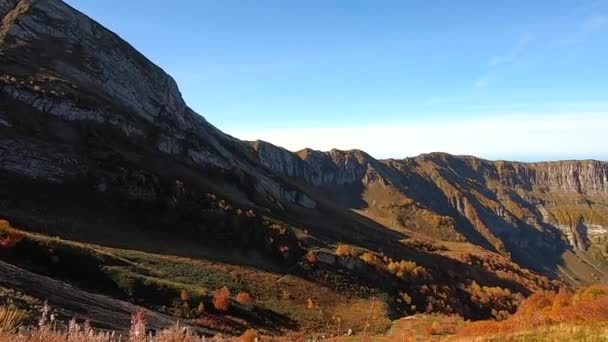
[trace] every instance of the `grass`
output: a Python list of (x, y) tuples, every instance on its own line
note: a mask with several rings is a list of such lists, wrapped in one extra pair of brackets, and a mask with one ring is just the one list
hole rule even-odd
[[(143, 312), (134, 312), (129, 333), (125, 336), (114, 332), (93, 330), (87, 321), (79, 323), (73, 318), (65, 329), (58, 328), (53, 316), (49, 314), (49, 308), (45, 306), (37, 326), (19, 326), (20, 311), (0, 306), (0, 342), (21, 342), (32, 341), (55, 342), (115, 342), (119, 341), (142, 342), (197, 342), (211, 340), (197, 335), (190, 330), (177, 325), (171, 328), (159, 331), (154, 337), (146, 331), (146, 320)], [(224, 341), (230, 341), (236, 339), (227, 339)]]
[(551, 341), (588, 342), (600, 342), (608, 340), (608, 323), (601, 323), (584, 325), (578, 324), (567, 324), (563, 323), (559, 324), (539, 327), (532, 329), (520, 331), (502, 335), (494, 336), (461, 337), (451, 338), (447, 341), (467, 341), (480, 342), (484, 341), (493, 342), (547, 342)]
[[(102, 293), (138, 304), (179, 318), (184, 321), (199, 320), (203, 322), (214, 321), (213, 315), (218, 315), (229, 325), (235, 325), (237, 333), (245, 327), (254, 327), (263, 331), (277, 333), (293, 329), (301, 331), (332, 331), (334, 327), (332, 320), (337, 311), (348, 312), (351, 307), (356, 311), (369, 304), (370, 300), (350, 296), (346, 293), (338, 293), (328, 288), (297, 276), (279, 274), (250, 267), (200, 259), (152, 253), (76, 242), (23, 231), (23, 240), (12, 249), (14, 253), (8, 261), (36, 273), (41, 273), (73, 284), (86, 290)], [(226, 285), (234, 295), (242, 291), (250, 293), (255, 300), (255, 308), (251, 311), (233, 300), (229, 313), (215, 312), (212, 303), (213, 292)], [(389, 327), (388, 311), (383, 307), (374, 313), (383, 324), (368, 330), (376, 334)], [(364, 320), (358, 319), (344, 320), (344, 325), (357, 331), (364, 330)], [(184, 290), (189, 294), (188, 305), (189, 311), (184, 310), (184, 302), (179, 298)], [(191, 313), (203, 302), (206, 311), (201, 315)], [(317, 306), (312, 310), (307, 308), (307, 298), (312, 298)], [(226, 330), (234, 334), (234, 327)]]
[(0, 329), (5, 330), (11, 330), (21, 322), (27, 315), (25, 312), (14, 307), (8, 307), (2, 306), (4, 307), (0, 307)]
[(461, 317), (455, 315), (451, 316), (428, 314), (419, 314), (414, 316), (409, 316), (393, 322), (391, 327), (385, 334), (379, 335), (370, 335), (360, 334), (352, 336), (345, 336), (333, 338), (332, 342), (355, 342), (372, 341), (376, 342), (421, 341), (439, 341), (451, 336), (459, 329), (463, 327), (465, 323)]

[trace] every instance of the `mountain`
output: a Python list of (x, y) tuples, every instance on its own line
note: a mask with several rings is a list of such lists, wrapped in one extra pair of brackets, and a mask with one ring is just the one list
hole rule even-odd
[[(243, 142), (220, 131), (186, 105), (173, 79), (114, 33), (59, 0), (0, 0), (0, 217), (1, 259), (22, 270), (24, 277), (46, 276), (86, 291), (128, 301), (215, 331), (237, 334), (250, 325), (274, 335), (294, 330), (329, 331), (336, 324), (348, 324), (356, 331), (366, 326), (365, 314), (374, 308), (379, 332), (393, 319), (417, 312), (457, 313), (473, 320), (513, 312), (524, 297), (535, 291), (590, 283), (604, 278), (608, 219), (608, 163), (596, 161), (570, 161), (543, 163), (518, 163), (436, 153), (398, 160), (377, 160), (360, 150), (319, 152), (308, 149), (293, 153), (264, 141)], [(253, 309), (234, 300), (228, 313), (213, 307), (213, 292), (224, 285), (234, 293), (248, 291), (257, 300)], [(43, 301), (38, 281), (14, 283), (0, 276), (0, 291), (14, 297), (14, 289)], [(47, 300), (69, 316), (70, 303), (56, 296)], [(78, 313), (100, 325), (104, 324), (87, 311)], [(119, 322), (110, 328), (125, 329)]]
[[(603, 253), (596, 253), (605, 249), (604, 237), (608, 226), (608, 163), (593, 160), (528, 163), (485, 160), (469, 156), (455, 156), (443, 153), (433, 153), (400, 160), (377, 160), (360, 150), (325, 152), (305, 150), (290, 154), (281, 148), (268, 143), (258, 141), (250, 144), (257, 150), (260, 162), (273, 171), (289, 177), (300, 179), (307, 184), (324, 190), (327, 195), (349, 208), (396, 231), (410, 235), (421, 235), (436, 239), (471, 242), (492, 251), (511, 256), (520, 263), (544, 273), (565, 277), (572, 282), (592, 282), (594, 277), (604, 276), (605, 271), (588, 268), (582, 271), (560, 259), (564, 253), (578, 253), (584, 263), (603, 263)], [(590, 249), (596, 252), (594, 262), (585, 252)]]

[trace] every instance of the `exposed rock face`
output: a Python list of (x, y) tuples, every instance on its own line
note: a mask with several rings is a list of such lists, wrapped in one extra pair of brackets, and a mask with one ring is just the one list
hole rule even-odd
[(380, 173), (376, 171), (377, 168), (386, 169), (382, 163), (360, 150), (344, 151), (334, 149), (328, 152), (323, 152), (307, 149), (293, 153), (267, 142), (258, 141), (250, 143), (255, 150), (261, 163), (275, 172), (291, 177), (303, 179), (308, 183), (315, 186), (341, 185), (349, 184), (362, 180), (366, 182), (380, 181)]
[[(428, 154), (402, 160), (376, 160), (361, 151), (338, 151), (322, 152), (310, 150), (304, 150), (291, 154), (283, 149), (264, 142), (256, 142), (254, 146), (262, 163), (274, 171), (292, 177), (297, 177), (314, 186), (329, 188), (336, 185), (358, 184), (366, 189), (375, 184), (382, 184), (385, 188), (385, 197), (377, 194), (366, 201), (370, 216), (395, 217), (394, 222), (402, 222), (404, 227), (418, 215), (424, 215), (423, 220), (428, 220), (430, 215), (439, 223), (442, 214), (456, 218), (457, 224), (449, 224), (449, 229), (464, 232), (471, 240), (476, 235), (497, 250), (505, 252), (521, 244), (522, 232), (531, 229), (540, 233), (537, 243), (547, 247), (560, 242), (555, 233), (561, 231), (575, 250), (584, 250), (589, 247), (590, 226), (597, 232), (602, 232), (608, 225), (608, 214), (605, 208), (589, 199), (606, 203), (608, 199), (607, 187), (608, 163), (596, 161), (571, 161), (536, 163), (526, 163), (499, 161), (494, 162), (467, 156), (453, 156), (441, 153)], [(466, 232), (467, 226), (471, 227), (478, 233)], [(394, 203), (395, 198), (402, 198), (403, 204)]]
[(608, 194), (608, 163), (589, 160), (584, 161), (568, 161), (526, 164), (522, 163), (496, 162), (497, 172), (503, 176), (503, 182), (509, 186), (518, 187), (524, 187), (530, 190), (534, 188), (546, 191), (570, 192), (590, 194)]
[[(65, 121), (57, 135), (71, 135), (84, 122), (115, 130), (129, 140), (154, 146), (158, 150), (194, 166), (205, 168), (216, 168), (229, 171), (240, 170), (259, 181), (257, 187), (276, 200), (297, 203), (310, 207), (315, 207), (314, 201), (295, 189), (284, 190), (282, 185), (270, 179), (260, 167), (246, 157), (251, 151), (249, 146), (222, 133), (186, 106), (174, 80), (119, 37), (61, 1), (51, 0), (8, 1), (0, 2), (0, 17), (2, 21), (0, 32), (0, 128), (23, 128), (23, 120), (28, 117), (48, 120), (52, 117)], [(80, 156), (49, 153), (48, 148), (31, 148), (35, 142), (19, 142), (23, 147), (14, 151), (15, 140), (1, 140), (0, 147), (0, 164), (3, 169), (59, 182), (82, 171), (80, 167), (71, 166)]]
[(54, 146), (40, 142), (5, 139), (0, 139), (0, 169), (23, 174), (37, 180), (44, 180), (52, 182), (60, 182), (66, 179), (74, 178), (86, 172), (86, 166), (82, 164), (80, 160), (73, 156), (70, 151), (60, 151)]

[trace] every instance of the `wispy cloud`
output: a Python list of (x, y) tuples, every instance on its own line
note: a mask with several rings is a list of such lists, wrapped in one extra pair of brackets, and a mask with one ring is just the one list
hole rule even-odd
[(313, 128), (297, 128), (233, 131), (229, 133), (240, 138), (249, 140), (262, 139), (294, 151), (307, 147), (321, 150), (359, 148), (379, 158), (401, 158), (436, 151), (441, 151), (457, 154), (470, 154), (492, 159), (511, 159), (528, 160), (582, 158), (608, 159), (608, 140), (604, 139), (605, 129), (608, 125), (608, 112), (604, 113), (585, 113), (554, 115), (535, 115), (521, 114), (497, 116), (464, 120), (430, 120), (408, 124), (404, 123), (391, 125)]
[(528, 48), (534, 40), (534, 36), (530, 33), (524, 33), (517, 40), (512, 47), (499, 54), (497, 54), (490, 58), (487, 65), (486, 72), (475, 80), (474, 87), (476, 89), (484, 89), (490, 87), (496, 82), (497, 76), (497, 70), (503, 69), (508, 65), (517, 62), (517, 60), (523, 56)]
[(476, 80), (474, 85), (476, 89), (483, 89), (489, 87), (493, 83), (495, 78), (493, 75), (487, 74), (480, 77)]
[(513, 47), (504, 53), (495, 56), (491, 58), (488, 64), (489, 66), (494, 67), (501, 65), (510, 63), (516, 60), (519, 56), (523, 54), (525, 50), (530, 44), (533, 40), (533, 35), (526, 33), (520, 37)]

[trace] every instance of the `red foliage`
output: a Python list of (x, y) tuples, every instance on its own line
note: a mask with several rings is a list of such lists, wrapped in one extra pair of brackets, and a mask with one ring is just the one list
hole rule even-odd
[(317, 254), (313, 252), (309, 252), (306, 256), (306, 260), (309, 264), (315, 266), (318, 261)]

